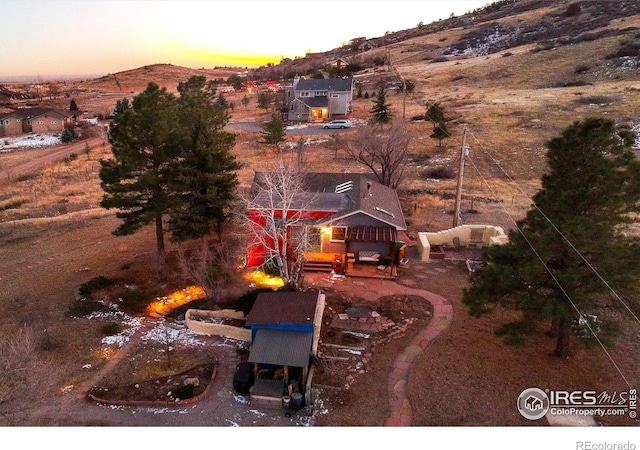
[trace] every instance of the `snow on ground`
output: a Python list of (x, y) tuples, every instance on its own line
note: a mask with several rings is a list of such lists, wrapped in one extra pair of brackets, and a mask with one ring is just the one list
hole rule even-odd
[(129, 341), (130, 337), (141, 327), (142, 323), (141, 319), (129, 316), (121, 311), (110, 311), (108, 312), (96, 312), (87, 316), (88, 319), (98, 319), (107, 321), (118, 322), (123, 326), (123, 331), (118, 334), (104, 337), (101, 343), (108, 345), (116, 345), (121, 348), (125, 343)]
[(0, 140), (0, 152), (12, 151), (25, 148), (36, 148), (57, 145), (61, 145), (60, 133), (30, 133), (25, 135), (10, 137), (5, 137)]
[(150, 341), (164, 343), (176, 343), (178, 342), (182, 345), (190, 347), (202, 346), (206, 343), (199, 339), (197, 334), (183, 327), (169, 326), (165, 322), (160, 322), (158, 325), (142, 336), (141, 339), (145, 341)]
[[(163, 320), (158, 320), (155, 326), (140, 337), (142, 341), (174, 345), (179, 344), (185, 347), (194, 347), (208, 345), (213, 345), (202, 340), (202, 336), (188, 329), (183, 322), (176, 322), (168, 324)], [(96, 312), (86, 316), (89, 319), (95, 319), (102, 320), (106, 322), (118, 322), (123, 328), (120, 333), (113, 335), (104, 337), (101, 342), (105, 345), (109, 346), (113, 345), (119, 348), (126, 344), (130, 339), (141, 327), (144, 319), (132, 317), (121, 311), (117, 310), (117, 305), (113, 304), (109, 306), (115, 310), (106, 312)], [(222, 347), (227, 347), (238, 348), (242, 347), (243, 342), (235, 339), (221, 336), (219, 342), (212, 344)]]
[(292, 130), (303, 129), (308, 127), (308, 124), (304, 123), (305, 124), (298, 124), (286, 126), (286, 130)]

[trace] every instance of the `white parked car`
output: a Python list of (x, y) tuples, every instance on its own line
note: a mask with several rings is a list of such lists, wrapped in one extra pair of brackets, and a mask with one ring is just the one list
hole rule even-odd
[(344, 119), (342, 120), (334, 120), (324, 124), (323, 127), (325, 129), (341, 129), (350, 128), (352, 123), (348, 120)]

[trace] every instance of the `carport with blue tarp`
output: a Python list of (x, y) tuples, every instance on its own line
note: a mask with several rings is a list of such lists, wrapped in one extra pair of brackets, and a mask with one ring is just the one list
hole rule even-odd
[(252, 338), (248, 362), (252, 364), (256, 375), (254, 384), (251, 390), (251, 396), (279, 401), (285, 396), (296, 394), (305, 394), (313, 354), (317, 351), (317, 346), (324, 307), (324, 294), (316, 290), (309, 291), (260, 293), (247, 317), (246, 324), (251, 327)]

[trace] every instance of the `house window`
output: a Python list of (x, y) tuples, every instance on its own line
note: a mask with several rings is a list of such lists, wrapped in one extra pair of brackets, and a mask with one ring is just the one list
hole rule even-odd
[(327, 95), (327, 91), (316, 91), (315, 94), (315, 96), (325, 96)]
[(314, 227), (309, 230), (308, 239), (308, 251), (313, 252), (321, 252), (322, 235), (321, 228), (317, 227)]
[(339, 94), (334, 93), (334, 94), (331, 95), (332, 98), (339, 98)]
[(38, 126), (39, 125), (43, 125), (43, 121), (37, 121)]
[(332, 227), (331, 232), (331, 239), (330, 237), (331, 242), (342, 242), (346, 241), (347, 227)]

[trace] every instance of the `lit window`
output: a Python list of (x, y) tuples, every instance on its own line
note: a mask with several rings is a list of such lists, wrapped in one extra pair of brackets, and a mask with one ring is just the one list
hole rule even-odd
[(331, 239), (329, 239), (333, 242), (344, 242), (346, 239), (347, 227), (332, 227), (331, 232)]

